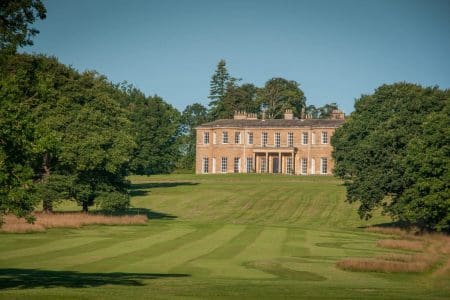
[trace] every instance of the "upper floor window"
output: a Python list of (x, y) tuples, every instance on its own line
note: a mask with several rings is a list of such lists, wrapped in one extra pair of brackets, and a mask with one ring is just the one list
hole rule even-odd
[(294, 136), (292, 132), (289, 132), (287, 136), (288, 146), (289, 147), (293, 147), (293, 143), (294, 139), (293, 136)]
[(240, 144), (241, 142), (241, 136), (240, 132), (235, 132), (235, 144)]
[(204, 144), (209, 144), (209, 132), (204, 132), (203, 141)]
[(251, 145), (253, 144), (253, 132), (249, 132), (248, 135), (248, 144)]
[(328, 133), (326, 132), (322, 132), (322, 144), (328, 144)]
[(267, 147), (268, 140), (268, 136), (267, 132), (263, 132), (262, 134), (261, 141), (261, 146), (265, 147), (266, 145)]
[(276, 147), (280, 147), (281, 142), (280, 139), (280, 133), (278, 132), (276, 133), (275, 134), (274, 139), (274, 143)]
[(303, 145), (307, 145), (308, 143), (308, 132), (303, 132), (302, 135), (302, 143)]
[(228, 142), (228, 133), (227, 131), (223, 131), (222, 134), (222, 142), (223, 144), (227, 144)]
[(326, 157), (322, 157), (321, 160), (321, 174), (327, 174), (328, 172), (328, 162)]

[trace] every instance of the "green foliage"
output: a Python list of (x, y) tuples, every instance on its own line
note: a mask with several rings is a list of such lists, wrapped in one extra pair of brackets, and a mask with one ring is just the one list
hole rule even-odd
[(211, 100), (209, 104), (210, 108), (211, 118), (214, 119), (219, 119), (220, 115), (223, 110), (223, 101), (226, 91), (228, 83), (231, 79), (227, 69), (225, 60), (221, 59), (219, 62), (210, 82), (210, 92), (209, 99)]
[(326, 119), (331, 117), (331, 114), (333, 110), (338, 109), (338, 105), (337, 104), (333, 102), (334, 103), (325, 104), (324, 106), (316, 108), (316, 106), (314, 105), (308, 105), (305, 110), (305, 114), (315, 119)]
[[(14, 122), (1, 128), (17, 128), (17, 131), (8, 130), (1, 137), (5, 141), (2, 159), (5, 169), (2, 178), (8, 182), (4, 185), (9, 187), (9, 191), (2, 191), (2, 198), (15, 200), (14, 204), (20, 202), (14, 194), (14, 188), (28, 189), (20, 195), (20, 200), (28, 203), (25, 212), (30, 213), (37, 202), (29, 200), (38, 197), (44, 201), (44, 208), (51, 210), (51, 202), (63, 198), (70, 198), (78, 202), (86, 211), (101, 193), (121, 193), (127, 197), (126, 183), (125, 178), (131, 154), (135, 145), (134, 138), (131, 134), (131, 124), (126, 111), (119, 105), (118, 98), (122, 94), (103, 77), (93, 72), (80, 73), (59, 63), (56, 59), (43, 56), (23, 55), (8, 55), (3, 64), (1, 82), (2, 100), (1, 113), (4, 121), (18, 119), (18, 113), (11, 109), (20, 110), (20, 118), (25, 128), (16, 127)], [(23, 176), (17, 177), (19, 167), (25, 171)], [(8, 144), (8, 140), (16, 141), (16, 145)], [(37, 185), (37, 190), (32, 189), (32, 185)], [(15, 163), (16, 167), (8, 166)], [(10, 180), (15, 180), (13, 185)]]
[[(331, 141), (334, 148), (333, 156), (336, 162), (334, 173), (347, 181), (347, 200), (351, 202), (360, 201), (359, 213), (361, 217), (370, 218), (373, 210), (380, 206), (395, 219), (418, 225), (424, 228), (443, 229), (448, 230), (448, 200), (443, 200), (448, 193), (448, 185), (438, 183), (435, 187), (433, 181), (444, 181), (448, 176), (443, 166), (448, 164), (447, 154), (433, 153), (433, 149), (442, 147), (433, 146), (442, 136), (432, 138), (426, 136), (427, 128), (445, 125), (436, 121), (430, 122), (430, 118), (436, 118), (433, 113), (440, 112), (450, 102), (449, 92), (433, 88), (426, 88), (416, 85), (404, 83), (390, 85), (384, 85), (377, 89), (373, 95), (364, 95), (356, 101), (354, 111), (343, 126), (337, 129)], [(441, 173), (421, 173), (422, 168), (431, 169), (433, 165), (441, 165)], [(433, 158), (433, 164), (421, 156), (417, 157), (413, 153), (420, 151)], [(423, 200), (430, 203), (428, 208), (420, 204)], [(412, 164), (420, 166), (419, 170), (411, 169)], [(433, 188), (424, 186), (424, 182), (432, 184)], [(430, 200), (424, 200), (424, 194), (428, 195)]]
[(193, 103), (195, 104), (188, 105), (183, 112), (181, 118), (181, 131), (182, 135), (180, 136), (181, 156), (178, 164), (178, 168), (186, 170), (194, 171), (195, 167), (196, 143), (196, 132), (195, 127), (208, 121), (209, 117), (207, 109), (202, 105), (198, 103)]
[(129, 112), (129, 117), (132, 123), (131, 132), (136, 141), (136, 146), (133, 152), (130, 164), (131, 171), (136, 174), (150, 174), (169, 173), (173, 171), (180, 156), (180, 121), (181, 115), (177, 110), (158, 96), (146, 97), (142, 92), (131, 86), (122, 86), (121, 89), (124, 94), (120, 100), (122, 104)]
[(37, 18), (41, 19), (45, 19), (46, 15), (46, 10), (41, 0), (2, 0), (0, 3), (0, 52), (15, 52), (18, 47), (29, 45), (33, 45), (31, 38), (40, 32), (37, 29), (28, 27), (30, 24), (34, 23)]
[(266, 115), (268, 118), (275, 119), (283, 118), (284, 111), (287, 109), (292, 109), (294, 116), (299, 116), (302, 109), (306, 104), (306, 98), (303, 92), (299, 87), (299, 84), (295, 81), (282, 78), (272, 78), (266, 82), (264, 88), (260, 89), (258, 95), (258, 103), (262, 105), (266, 111)]

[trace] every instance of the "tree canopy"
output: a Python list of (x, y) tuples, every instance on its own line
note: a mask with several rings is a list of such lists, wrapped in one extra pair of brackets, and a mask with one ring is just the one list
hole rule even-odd
[(450, 211), (449, 190), (449, 172), (448, 163), (450, 158), (448, 148), (448, 109), (450, 98), (450, 92), (436, 87), (425, 88), (418, 85), (403, 83), (380, 86), (373, 95), (364, 95), (356, 101), (354, 111), (343, 126), (337, 129), (331, 140), (334, 149), (333, 156), (335, 160), (335, 174), (346, 181), (348, 202), (360, 202), (359, 213), (362, 218), (370, 218), (374, 210), (380, 207), (396, 220), (419, 226), (423, 228), (448, 231), (450, 227), (449, 218)]
[(2, 51), (15, 52), (18, 47), (29, 45), (33, 45), (32, 37), (40, 32), (36, 29), (29, 26), (36, 21), (36, 19), (46, 19), (46, 9), (41, 0), (2, 0), (0, 3), (0, 50)]

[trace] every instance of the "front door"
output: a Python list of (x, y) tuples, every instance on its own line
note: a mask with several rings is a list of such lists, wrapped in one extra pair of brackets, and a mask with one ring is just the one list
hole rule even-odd
[(273, 173), (279, 173), (279, 159), (278, 157), (274, 157), (273, 160)]

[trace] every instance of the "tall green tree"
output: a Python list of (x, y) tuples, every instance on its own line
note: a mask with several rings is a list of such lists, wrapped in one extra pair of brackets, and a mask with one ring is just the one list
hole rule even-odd
[(18, 47), (33, 45), (32, 37), (40, 32), (36, 29), (29, 26), (38, 19), (45, 19), (46, 15), (46, 9), (41, 0), (2, 0), (0, 3), (0, 51), (10, 53), (15, 52)]
[[(432, 188), (426, 186), (422, 183), (432, 177), (433, 171), (440, 181), (446, 178), (445, 166), (448, 161), (444, 154), (436, 153), (436, 161), (428, 161), (420, 156), (416, 159), (411, 158), (419, 151), (423, 151), (429, 155), (437, 148), (442, 148), (437, 143), (442, 134), (441, 126), (446, 124), (433, 119), (434, 114), (443, 111), (450, 100), (450, 93), (436, 88), (424, 88), (418, 85), (403, 83), (380, 86), (373, 95), (364, 95), (356, 101), (354, 111), (343, 126), (337, 129), (331, 140), (334, 149), (333, 156), (335, 163), (334, 173), (346, 181), (347, 193), (347, 201), (360, 203), (358, 212), (362, 218), (370, 218), (374, 210), (380, 207), (395, 219), (428, 228), (448, 230), (448, 207), (448, 202), (443, 195), (448, 192), (448, 186), (438, 184)], [(430, 206), (414, 205), (424, 202), (422, 196), (426, 193), (439, 204), (429, 202)], [(436, 137), (428, 138), (425, 133), (430, 127), (438, 130)], [(413, 162), (420, 171), (411, 171)], [(434, 171), (429, 168), (437, 165), (442, 166)], [(421, 188), (425, 189), (422, 194), (416, 191)], [(429, 151), (424, 151), (425, 146), (431, 147)], [(437, 196), (438, 191), (443, 191), (442, 196)], [(428, 118), (435, 120), (427, 123)], [(428, 171), (432, 173), (420, 173)]]
[(221, 59), (218, 64), (214, 74), (212, 75), (210, 83), (210, 92), (209, 97), (210, 101), (209, 105), (211, 117), (213, 119), (218, 119), (221, 113), (224, 109), (223, 102), (229, 81), (233, 79), (230, 76), (226, 67), (226, 60)]
[(168, 173), (172, 172), (175, 168), (180, 156), (179, 138), (180, 136), (180, 120), (181, 116), (178, 110), (167, 103), (161, 98), (157, 96), (149, 97), (145, 97), (142, 93), (135, 90), (134, 92), (129, 95), (126, 106), (130, 113), (130, 118), (132, 122), (132, 132), (135, 137), (137, 145), (133, 153), (130, 163), (131, 171), (136, 174), (151, 174)]
[(181, 149), (181, 153), (182, 155), (179, 162), (179, 168), (187, 170), (194, 171), (195, 166), (196, 148), (196, 132), (195, 127), (208, 121), (209, 119), (207, 108), (197, 102), (186, 107), (182, 113), (181, 120), (181, 128), (182, 136), (180, 137)]
[[(96, 204), (106, 208), (118, 209), (126, 207), (129, 200), (125, 178), (129, 161), (134, 145), (134, 139), (130, 134), (130, 123), (127, 113), (120, 105), (117, 98), (117, 89), (108, 82), (106, 78), (94, 72), (79, 73), (74, 70), (59, 63), (55, 58), (22, 54), (9, 56), (3, 63), (1, 88), (3, 93), (1, 110), (6, 120), (14, 116), (8, 106), (21, 108), (23, 112), (20, 117), (27, 126), (27, 130), (22, 129), (23, 134), (15, 133), (10, 137), (15, 140), (26, 133), (22, 150), (17, 147), (15, 153), (26, 153), (26, 159), (19, 160), (10, 154), (2, 156), (2, 162), (14, 161), (27, 171), (27, 183), (18, 186), (23, 189), (27, 186), (27, 193), (23, 192), (22, 199), (43, 199), (44, 208), (50, 211), (53, 201), (63, 198), (75, 200), (86, 212), (90, 205)], [(15, 178), (14, 172), (5, 172), (4, 178), (9, 181)], [(27, 208), (30, 213), (37, 202), (33, 201)], [(106, 198), (120, 200), (119, 204), (104, 200)], [(6, 151), (14, 150), (5, 144)]]
[(306, 105), (306, 97), (296, 81), (291, 80), (287, 80), (283, 78), (272, 78), (266, 82), (264, 87), (259, 90), (258, 99), (258, 103), (263, 106), (266, 111), (266, 117), (273, 119), (283, 118), (284, 111), (287, 109), (291, 109), (295, 116), (299, 116), (301, 111)]

